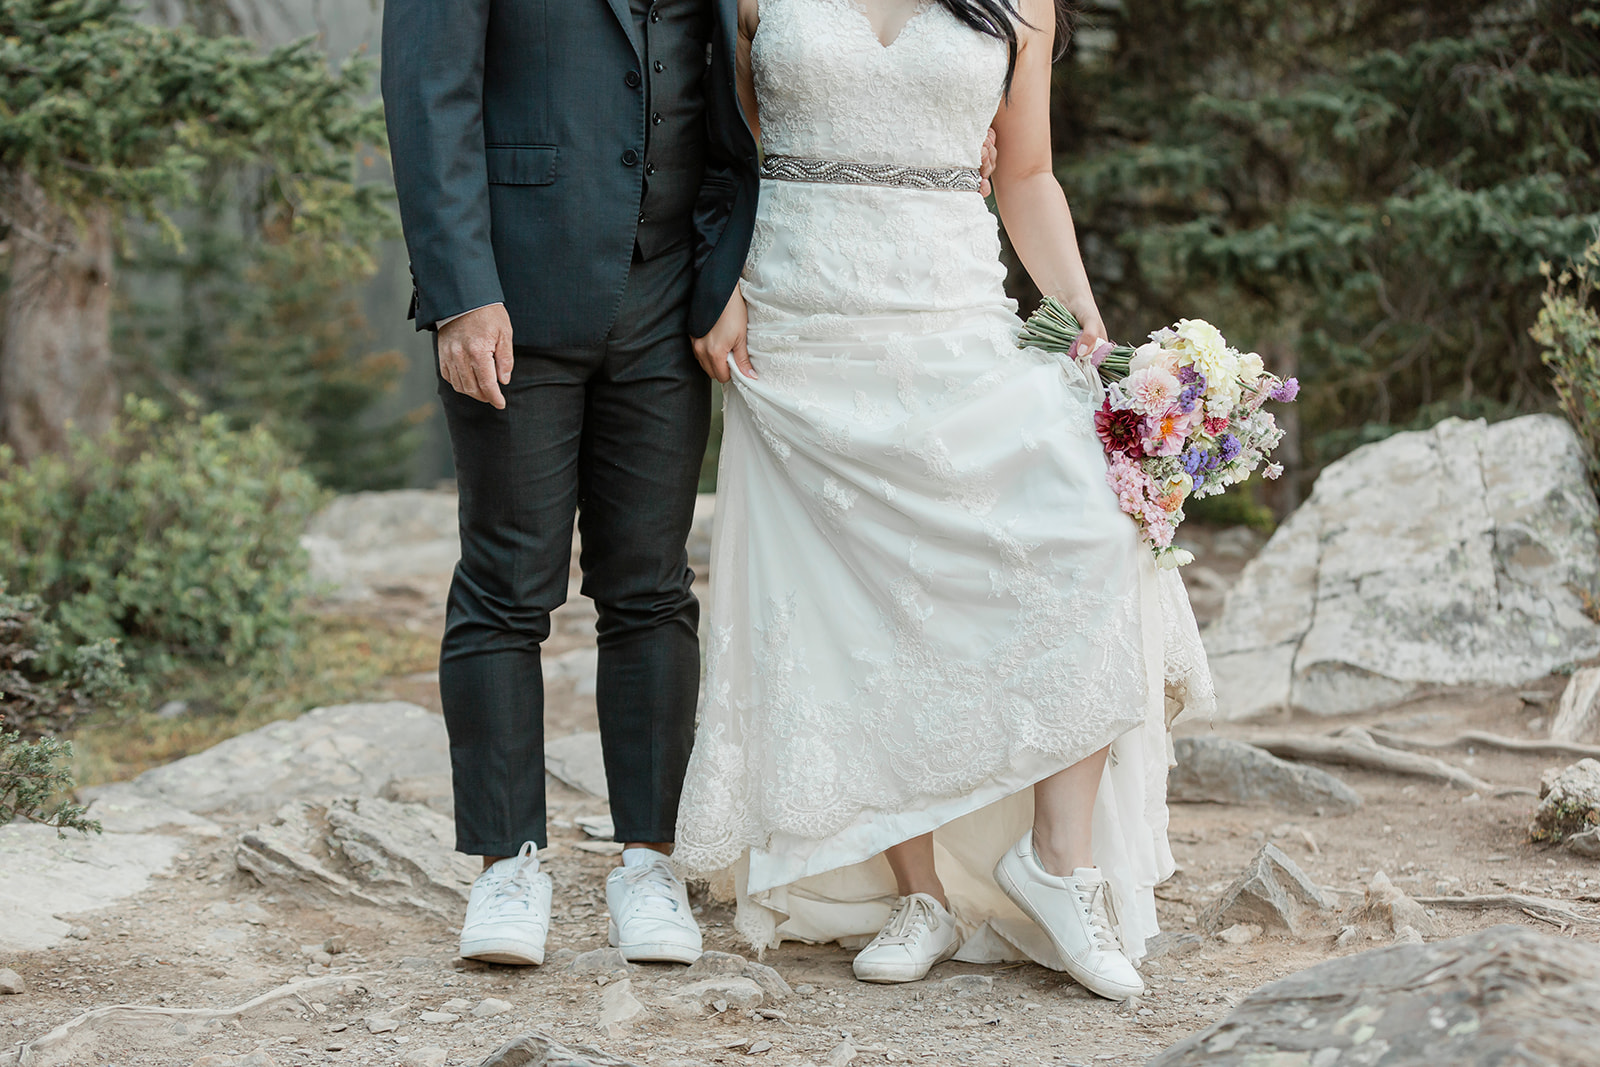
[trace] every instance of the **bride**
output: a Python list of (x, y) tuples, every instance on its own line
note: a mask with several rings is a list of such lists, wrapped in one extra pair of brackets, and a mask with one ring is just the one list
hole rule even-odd
[(696, 355), (727, 387), (704, 706), (680, 809), (676, 861), (737, 902), (736, 929), (760, 949), (790, 939), (862, 946), (853, 968), (862, 981), (918, 981), (939, 961), (1031, 958), (1114, 1000), (1143, 990), (1136, 967), (1156, 926), (1153, 887), (1172, 872), (1164, 806), (1169, 713), (1213, 699), (1193, 617), (1176, 572), (1159, 571), (1109, 488), (1092, 416), (1099, 388), (1093, 370), (1016, 344), (1020, 324), (1004, 291), (997, 224), (977, 191), (980, 149), (991, 124), (999, 139), (993, 193), (1013, 244), (1037, 285), (1077, 313), (1090, 345), (1105, 335), (1051, 160), (1048, 109), (1056, 10), (1042, 0), (841, 0), (739, 0), (741, 101), (764, 150), (760, 211), (741, 287)]

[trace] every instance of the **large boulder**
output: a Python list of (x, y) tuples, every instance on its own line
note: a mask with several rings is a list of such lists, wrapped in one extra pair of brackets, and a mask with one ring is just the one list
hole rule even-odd
[(454, 852), (452, 821), (421, 805), (397, 803), (373, 797), (344, 797), (321, 801), (300, 801), (282, 806), (273, 821), (242, 834), (235, 855), (238, 867), (278, 894), (292, 896), (316, 906), (332, 906), (345, 901), (357, 901), (389, 909), (400, 908), (456, 923), (480, 866), (476, 860)]
[(1384, 1067), (1485, 1067), (1511, 1065), (1562, 1067), (1594, 1063), (1600, 1043), (1600, 1019), (1593, 1010), (1600, 993), (1600, 947), (1515, 926), (1499, 926), (1447, 941), (1386, 947), (1324, 963), (1257, 989), (1227, 1017), (1152, 1059), (1146, 1067), (1324, 1067), (1348, 1064), (1380, 1064)]
[(1361, 807), (1361, 796), (1341, 779), (1318, 768), (1286, 761), (1243, 741), (1218, 737), (1179, 737), (1174, 742), (1175, 761), (1168, 778), (1168, 800), (1173, 802), (1269, 805), (1286, 812), (1347, 814)]
[(310, 557), (312, 581), (323, 595), (340, 600), (356, 600), (377, 593), (396, 591), (441, 598), (459, 557), (458, 500), (454, 492), (419, 490), (354, 493), (337, 497), (310, 521), (301, 542)]
[(1242, 574), (1205, 639), (1223, 716), (1236, 719), (1295, 706), (1317, 714), (1340, 714), (1386, 704), (1439, 684), (1519, 685), (1544, 677), (1557, 667), (1600, 654), (1600, 626), (1585, 615), (1581, 593), (1600, 591), (1600, 509), (1586, 481), (1580, 444), (1568, 423), (1553, 415), (1532, 415), (1491, 425), (1454, 419), (1363, 447), (1325, 468), (1308, 501), (1289, 518)]
[(447, 734), (441, 716), (405, 701), (320, 707), (295, 719), (271, 724), (221, 742), (207, 750), (143, 773), (133, 780), (79, 791), (103, 805), (118, 806), (138, 797), (191, 812), (240, 814), (272, 812), (289, 798), (343, 795), (380, 796), (393, 785), (412, 779), (433, 779), (450, 774)]

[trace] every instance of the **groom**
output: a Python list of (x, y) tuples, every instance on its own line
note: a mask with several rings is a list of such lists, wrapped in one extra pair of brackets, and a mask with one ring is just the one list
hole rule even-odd
[(628, 845), (607, 883), (611, 943), (629, 960), (694, 961), (702, 942), (683, 887), (667, 862), (692, 735), (699, 675), (698, 610), (685, 550), (711, 411), (706, 371), (725, 381), (732, 349), (744, 363), (742, 316), (727, 309), (750, 244), (758, 190), (757, 148), (737, 102), (735, 0), (388, 0), (384, 14), (382, 85), (398, 197), (414, 282), (412, 313), (419, 329), (435, 329), (440, 385), (460, 489), (461, 556), (450, 591), (439, 675), (452, 759), (458, 850), (484, 856), (485, 869), (472, 888), (461, 938), (461, 956), (506, 963), (540, 964), (549, 923), (551, 880), (538, 870), (537, 848), (546, 845), (540, 647), (566, 594), (574, 513), (582, 535), (583, 591), (597, 603), (599, 666), (596, 700), (616, 838)]

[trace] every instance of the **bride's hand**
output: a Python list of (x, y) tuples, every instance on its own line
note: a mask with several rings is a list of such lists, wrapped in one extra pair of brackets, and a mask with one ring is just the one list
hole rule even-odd
[(696, 359), (708, 375), (724, 384), (730, 381), (729, 357), (737, 364), (744, 376), (754, 379), (758, 377), (753, 370), (747, 348), (747, 309), (740, 290), (737, 284), (722, 314), (707, 335), (692, 340), (692, 348)]
[(1100, 345), (1109, 341), (1106, 329), (1095, 305), (1091, 303), (1083, 309), (1071, 308), (1080, 322), (1081, 330), (1078, 343), (1073, 354), (1076, 357), (1090, 354), (1096, 350)]

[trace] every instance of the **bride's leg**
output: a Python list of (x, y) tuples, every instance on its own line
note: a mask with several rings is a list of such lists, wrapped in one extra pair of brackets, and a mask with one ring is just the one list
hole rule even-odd
[(1109, 750), (1108, 746), (1073, 765), (1037, 783), (1034, 790), (1035, 811), (1033, 828), (1036, 853), (1041, 866), (1049, 873), (1061, 877), (1070, 876), (1074, 870), (1093, 867), (1092, 842), (1092, 820), (1096, 796), (1101, 781)]
[(898, 895), (904, 897), (920, 892), (932, 896), (943, 906), (949, 907), (942, 884), (935, 871), (932, 834), (925, 834), (888, 848), (885, 855), (896, 878)]

